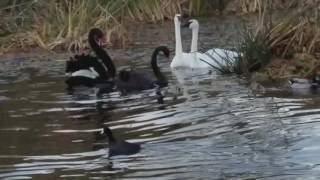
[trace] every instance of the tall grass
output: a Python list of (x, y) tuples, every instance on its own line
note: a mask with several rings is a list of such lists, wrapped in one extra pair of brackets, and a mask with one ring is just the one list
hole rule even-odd
[(78, 50), (84, 48), (88, 30), (92, 27), (98, 27), (104, 30), (110, 38), (112, 36), (117, 38), (120, 46), (126, 45), (127, 35), (125, 24), (130, 21), (139, 22), (154, 22), (172, 18), (176, 13), (180, 13), (187, 8), (187, 12), (191, 14), (199, 14), (206, 6), (210, 0), (168, 0), (164, 1), (160, 0), (72, 0), (57, 0), (53, 1), (39, 0), (4, 0), (0, 2), (0, 14), (5, 16), (4, 21), (0, 21), (0, 39), (2, 50), (13, 47), (21, 49), (32, 47), (39, 47), (49, 50), (65, 49), (72, 50)]
[[(272, 60), (287, 59), (289, 60), (298, 57), (294, 55), (301, 53), (308, 54), (311, 56), (317, 56), (320, 52), (320, 26), (319, 9), (320, 5), (315, 1), (316, 4), (310, 3), (303, 3), (298, 10), (288, 14), (284, 17), (273, 22), (272, 13), (273, 6), (272, 1), (255, 0), (256, 4), (258, 4), (259, 19), (254, 29), (245, 33), (239, 46), (239, 50), (243, 55), (240, 62), (236, 66), (240, 66), (241, 72), (249, 75), (253, 72), (263, 70)], [(270, 74), (268, 75), (272, 76), (274, 75)]]
[[(301, 0), (51, 0), (0, 0), (0, 15), (2, 18), (0, 22), (0, 53), (13, 48), (22, 49), (33, 47), (38, 47), (49, 50), (79, 50), (85, 47), (86, 41), (87, 33), (91, 27), (98, 27), (104, 30), (109, 37), (117, 38), (118, 46), (124, 46), (128, 40), (126, 26), (127, 22), (155, 22), (170, 19), (177, 13), (188, 13), (194, 15), (208, 14), (224, 8), (227, 4), (231, 3), (240, 2), (242, 8), (238, 11), (249, 12), (258, 12), (261, 19), (256, 32), (252, 33), (251, 38), (256, 38), (258, 33), (260, 39), (262, 34), (266, 35), (264, 40), (269, 49), (274, 53), (285, 56), (291, 53), (291, 51), (304, 51), (312, 53), (319, 49), (319, 21), (314, 18), (310, 20), (310, 16), (315, 17), (315, 15), (310, 15), (308, 8), (319, 7), (318, 5), (308, 3), (313, 2), (317, 3), (319, 1)], [(265, 8), (273, 9), (284, 1), (288, 7), (293, 7), (298, 5), (303, 8), (295, 15), (293, 15), (275, 26), (266, 26), (268, 18), (268, 12)]]

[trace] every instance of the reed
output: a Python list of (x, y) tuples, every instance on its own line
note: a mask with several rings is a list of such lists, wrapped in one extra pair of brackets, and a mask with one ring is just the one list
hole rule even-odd
[(4, 0), (0, 2), (0, 15), (4, 14), (4, 21), (1, 21), (0, 32), (1, 49), (6, 50), (14, 48), (19, 49), (26, 49), (29, 47), (39, 47), (48, 50), (55, 50), (66, 49), (70, 51), (78, 51), (84, 48), (87, 40), (87, 33), (91, 27), (98, 27), (104, 30), (109, 37), (112, 36), (117, 37), (119, 46), (124, 46), (128, 39), (125, 24), (128, 22), (156, 22), (171, 18), (177, 13), (181, 13), (183, 8), (187, 7), (189, 13), (199, 14), (203, 7), (203, 2), (210, 2), (207, 0), (168, 0), (164, 1), (160, 0), (74, 0), (70, 1), (62, 0), (51, 1), (37, 0), (16, 0), (12, 1), (8, 0)]
[(273, 80), (280, 79), (284, 79), (292, 77), (312, 77), (312, 75), (317, 73), (320, 62), (315, 57), (319, 58), (320, 50), (320, 28), (319, 9), (320, 5), (319, 2), (314, 1), (315, 3), (304, 3), (294, 12), (287, 14), (287, 16), (273, 23), (272, 13), (273, 7), (272, 1), (269, 1), (270, 4), (266, 3), (259, 5), (259, 19), (254, 29), (250, 31), (246, 31), (239, 46), (239, 52), (243, 54), (243, 55), (237, 66), (240, 64), (240, 71), (250, 76), (254, 72), (259, 71), (264, 73), (268, 78)]
[[(126, 28), (127, 22), (155, 22), (170, 19), (177, 13), (185, 13), (196, 15), (209, 14), (222, 9), (228, 4), (238, 2), (243, 6), (239, 11), (248, 12), (259, 12), (259, 15), (265, 23), (266, 16), (264, 8), (272, 5), (272, 10), (284, 0), (177, 0), (74, 0), (70, 1), (64, 0), (47, 1), (43, 0), (2, 0), (0, 3), (0, 14), (3, 18), (0, 22), (0, 48), (2, 51), (16, 48), (18, 50), (38, 47), (49, 50), (64, 50), (77, 51), (85, 47), (87, 33), (91, 27), (98, 27), (104, 30), (109, 37), (113, 36), (117, 38), (118, 46), (123, 46), (127, 43), (128, 39)], [(299, 51), (299, 47), (304, 47), (306, 51), (311, 53), (316, 51), (318, 43), (318, 27), (315, 26), (315, 21), (302, 16), (299, 20), (289, 19), (276, 26), (273, 30), (269, 32), (268, 44), (273, 52), (282, 53), (282, 56), (289, 55), (293, 45)], [(302, 0), (286, 0), (284, 1), (289, 3), (288, 7), (300, 6), (319, 7), (312, 3), (318, 1)]]

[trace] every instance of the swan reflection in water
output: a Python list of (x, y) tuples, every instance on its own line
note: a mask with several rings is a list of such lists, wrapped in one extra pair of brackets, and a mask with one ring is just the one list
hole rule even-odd
[[(132, 155), (138, 153), (141, 149), (141, 145), (138, 143), (131, 143), (121, 138), (117, 137), (115, 137), (112, 131), (109, 127), (105, 126), (104, 125), (101, 132), (96, 132), (95, 135), (97, 141), (101, 141), (107, 139), (108, 139), (109, 157), (120, 155)], [(104, 147), (102, 146), (98, 146), (102, 144), (96, 144), (96, 146), (94, 146), (94, 149), (98, 149)]]

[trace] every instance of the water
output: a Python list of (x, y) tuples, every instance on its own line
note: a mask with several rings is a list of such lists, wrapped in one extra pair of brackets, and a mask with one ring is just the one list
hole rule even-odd
[[(1, 60), (0, 85), (0, 178), (7, 179), (143, 179), (318, 179), (320, 158), (318, 141), (320, 129), (319, 112), (320, 97), (316, 94), (297, 94), (285, 90), (269, 91), (263, 94), (255, 94), (249, 89), (245, 80), (234, 76), (224, 76), (199, 72), (195, 72), (184, 79), (181, 85), (168, 67), (169, 61), (160, 64), (170, 81), (169, 87), (161, 90), (165, 96), (163, 104), (159, 104), (154, 89), (127, 95), (114, 92), (96, 98), (93, 90), (84, 89), (72, 95), (65, 92), (64, 75), (64, 62), (69, 56), (65, 54), (51, 55), (33, 54), (16, 57), (7, 56)], [(173, 36), (165, 36), (174, 32), (170, 24), (163, 24), (165, 30), (155, 29), (156, 25), (149, 25), (145, 36), (138, 30), (135, 44), (124, 50), (109, 50), (118, 67), (125, 67), (129, 64), (134, 68), (148, 70), (148, 62), (152, 48), (158, 45), (166, 44), (173, 49)], [(142, 143), (142, 150), (136, 155), (108, 157), (108, 140), (99, 140), (94, 132), (99, 131), (105, 124), (111, 128), (116, 137), (133, 142)], [(223, 38), (235, 40), (236, 33), (234, 29), (221, 37), (212, 37), (207, 34), (212, 29), (208, 28), (201, 31), (204, 43), (221, 44)], [(223, 21), (215, 20), (211, 28), (217, 27), (221, 23), (226, 27), (230, 27)], [(224, 46), (228, 46), (229, 41), (225, 41)], [(152, 38), (155, 33), (159, 38)]]

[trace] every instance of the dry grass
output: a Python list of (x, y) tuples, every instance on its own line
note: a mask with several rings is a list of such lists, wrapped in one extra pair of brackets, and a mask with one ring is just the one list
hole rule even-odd
[[(319, 1), (300, 1), (301, 5), (296, 11), (277, 21), (276, 23), (272, 22), (272, 10), (274, 5), (272, 1), (269, 1), (270, 5), (265, 0), (262, 6), (259, 5), (259, 19), (254, 32), (247, 32), (247, 33), (240, 46), (240, 50), (244, 55), (242, 62), (246, 64), (242, 66), (242, 72), (247, 72), (260, 71), (259, 77), (264, 80), (268, 79), (274, 81), (286, 79), (293, 77), (298, 77), (309, 78), (320, 72), (320, 62), (319, 58), (320, 50), (320, 16), (319, 18), (320, 5)], [(257, 68), (251, 69), (255, 64)]]
[(295, 15), (291, 17), (293, 18), (289, 18), (278, 24), (272, 28), (268, 36), (270, 49), (277, 55), (284, 57), (293, 55), (293, 54), (298, 52), (303, 53), (314, 54), (319, 52), (320, 40), (319, 24), (317, 24), (316, 19), (304, 16), (295, 16)]
[[(261, 19), (256, 32), (252, 34), (253, 38), (257, 37), (261, 38), (265, 35), (265, 41), (272, 51), (278, 55), (285, 56), (292, 54), (292, 52), (303, 52), (314, 53), (319, 51), (319, 19), (313, 18), (317, 15), (304, 15), (308, 8), (319, 7), (319, 0), (71, 0), (57, 0), (53, 1), (37, 0), (0, 0), (0, 14), (3, 18), (0, 22), (0, 52), (3, 52), (14, 49), (18, 50), (38, 47), (49, 50), (61, 50), (78, 51), (86, 47), (87, 33), (91, 27), (98, 27), (104, 30), (110, 39), (112, 36), (116, 41), (115, 46), (125, 46), (128, 41), (128, 37), (125, 25), (128, 22), (155, 22), (170, 19), (177, 13), (186, 12), (195, 15), (212, 12), (212, 10), (216, 10), (229, 3), (241, 3), (241, 12), (258, 12)], [(272, 9), (279, 7), (300, 7), (298, 13), (284, 20), (276, 26), (271, 26), (267, 24), (269, 14), (266, 8)]]
[(291, 56), (296, 53), (303, 53), (314, 54), (320, 51), (319, 47), (320, 43), (320, 22), (319, 11), (320, 4), (317, 5), (313, 4), (308, 4), (304, 6), (301, 6), (299, 10), (288, 15), (275, 24), (272, 24), (271, 20), (267, 17), (268, 11), (268, 7), (263, 9), (260, 18), (255, 34), (258, 35), (263, 34), (265, 38), (266, 43), (274, 56), (281, 57), (286, 57)]
[[(207, 0), (168, 0), (164, 1), (160, 0), (74, 0), (70, 1), (64, 0), (48, 1), (40, 0), (36, 1), (32, 0), (17, 0), (13, 1), (5, 0), (0, 3), (0, 14), (6, 14), (6, 20), (1, 22), (0, 35), (1, 46), (0, 50), (5, 51), (13, 48), (20, 49), (31, 47), (39, 47), (48, 50), (55, 50), (66, 49), (70, 51), (77, 51), (84, 48), (87, 40), (87, 33), (91, 27), (97, 27), (104, 29), (109, 38), (115, 37), (117, 42), (116, 46), (124, 46), (128, 40), (125, 24), (129, 21), (140, 22), (154, 22), (172, 18), (177, 13), (181, 13), (184, 7), (189, 7), (189, 13), (198, 14), (202, 9), (205, 2), (211, 2)], [(20, 32), (15, 30), (20, 28)]]

